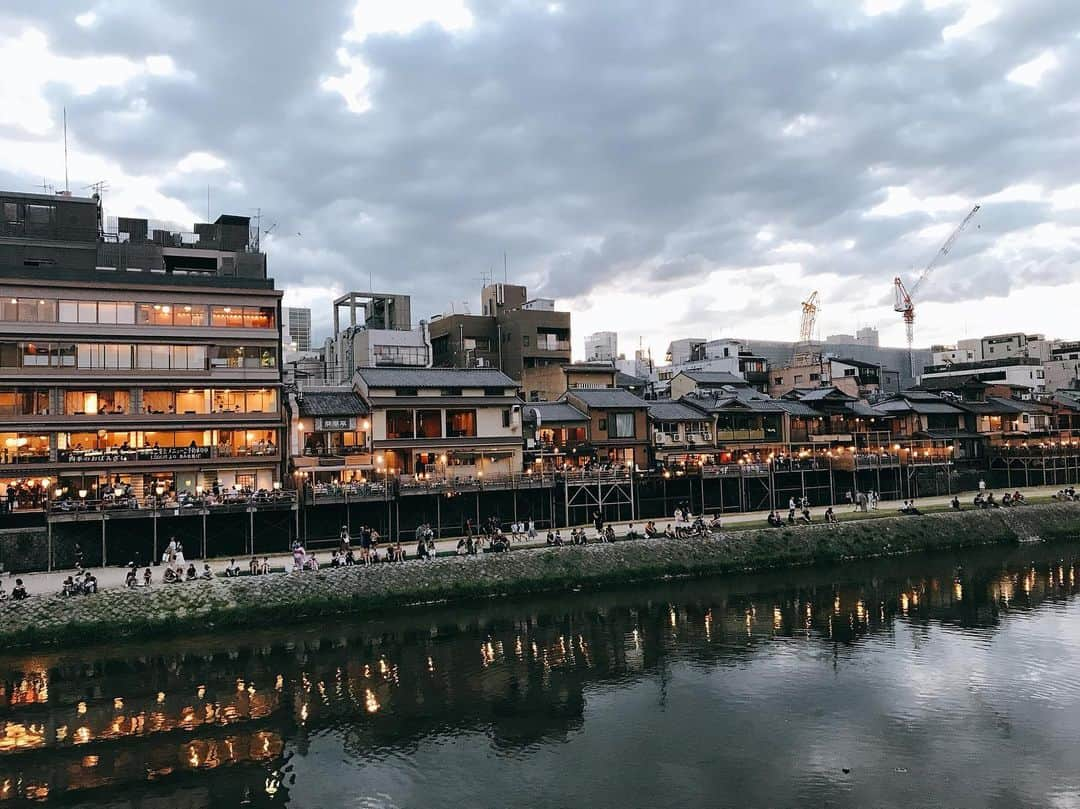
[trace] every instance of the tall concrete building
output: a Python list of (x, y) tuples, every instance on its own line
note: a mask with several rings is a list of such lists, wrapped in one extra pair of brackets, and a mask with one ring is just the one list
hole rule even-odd
[(616, 332), (608, 331), (601, 331), (585, 336), (585, 362), (614, 361), (619, 358), (618, 351), (618, 336)]
[(482, 315), (452, 314), (433, 317), (429, 325), (434, 365), (438, 367), (497, 367), (513, 379), (519, 381), (526, 396), (530, 397), (530, 378), (536, 370), (566, 364), (571, 361), (571, 316), (569, 312), (556, 310), (554, 300), (545, 298), (529, 298), (525, 286), (498, 283), (485, 286), (481, 292)]
[[(425, 320), (415, 330), (411, 322), (411, 298), (407, 295), (392, 293), (350, 292), (333, 302), (334, 335), (327, 341), (325, 349), (326, 381), (339, 384), (351, 380), (357, 368), (368, 367), (401, 367), (424, 368), (431, 366), (431, 349)], [(342, 312), (348, 312), (348, 323), (343, 324)]]
[(140, 498), (152, 494), (209, 491), (214, 487), (268, 489), (280, 481), (283, 438), (280, 362), (280, 293), (266, 274), (265, 257), (251, 238), (248, 217), (222, 216), (212, 225), (196, 224), (191, 234), (149, 228), (145, 219), (120, 218), (117, 232), (105, 232), (99, 199), (0, 192), (0, 470), (21, 490), (45, 487), (51, 500), (105, 500), (120, 490)]
[(311, 308), (285, 307), (282, 311), (282, 317), (283, 347), (285, 351), (296, 352), (307, 352), (311, 350)]

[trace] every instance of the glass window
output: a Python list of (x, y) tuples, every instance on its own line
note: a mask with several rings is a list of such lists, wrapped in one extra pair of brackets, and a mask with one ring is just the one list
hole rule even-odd
[(126, 302), (119, 302), (115, 304), (116, 308), (116, 323), (128, 325), (135, 323), (135, 307), (134, 303)]
[(103, 301), (98, 303), (98, 322), (105, 324), (116, 324), (116, 303)]
[(74, 368), (76, 364), (77, 349), (75, 344), (69, 343), (62, 343), (51, 345), (51, 365), (54, 367), (61, 367)]
[(468, 410), (446, 410), (446, 419), (447, 433), (448, 437), (475, 437), (477, 433), (476, 409)]
[(144, 390), (142, 395), (143, 411), (149, 414), (164, 414), (176, 412), (176, 392), (167, 390)]
[(41, 367), (49, 365), (49, 344), (45, 343), (24, 343), (23, 346), (23, 356), (22, 367)]
[(186, 304), (174, 307), (174, 324), (178, 326), (205, 326), (207, 323), (207, 310), (205, 306)]
[(19, 343), (0, 343), (0, 367), (9, 368), (15, 368), (19, 367), (21, 354)]
[(246, 392), (247, 413), (273, 413), (277, 411), (276, 398), (276, 390), (262, 389), (260, 390), (250, 390)]
[(73, 323), (78, 322), (78, 302), (73, 300), (59, 300), (59, 322)]
[(177, 391), (175, 395), (175, 402), (176, 412), (188, 414), (201, 414), (209, 412), (209, 397), (210, 391), (203, 389), (190, 389), (185, 391)]
[(78, 301), (78, 323), (97, 323), (97, 305), (95, 301)]
[(138, 322), (145, 325), (164, 326), (169, 326), (173, 325), (173, 307), (168, 304), (152, 303), (140, 303), (138, 306)]
[(4, 321), (17, 321), (19, 317), (18, 299), (14, 298), (5, 298), (0, 306), (0, 315)]
[(634, 413), (617, 413), (611, 415), (608, 420), (610, 431), (610, 437), (615, 438), (630, 438), (634, 437)]
[(388, 439), (410, 439), (414, 437), (413, 426), (413, 410), (388, 410), (386, 414), (386, 434)]
[(416, 413), (416, 429), (417, 437), (430, 438), (442, 438), (442, 412), (439, 410), (418, 410)]
[(78, 344), (76, 348), (77, 354), (77, 364), (79, 368), (86, 368), (90, 369), (98, 367), (98, 354), (99, 346), (95, 344)]
[(247, 328), (272, 328), (275, 324), (275, 309), (268, 307), (245, 307), (243, 310), (243, 325)]
[(211, 325), (215, 327), (234, 328), (243, 327), (244, 323), (243, 318), (243, 307), (219, 306), (214, 306), (211, 310)]
[(103, 346), (104, 360), (103, 367), (107, 369), (130, 369), (132, 366), (132, 346), (129, 344), (107, 344)]

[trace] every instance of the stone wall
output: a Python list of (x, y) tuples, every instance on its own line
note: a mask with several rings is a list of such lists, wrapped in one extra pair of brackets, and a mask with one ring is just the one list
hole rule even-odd
[(687, 575), (698, 575), (834, 562), (885, 555), (1031, 540), (1062, 541), (1080, 539), (1080, 504), (1053, 504), (1006, 510), (932, 514), (919, 517), (889, 517), (844, 523), (832, 529), (824, 525), (741, 531), (706, 539), (625, 541), (613, 544), (534, 549), (365, 568), (359, 567), (178, 584), (134, 590), (115, 589), (84, 597), (35, 596), (22, 602), (0, 604), (0, 639), (9, 644), (73, 643), (135, 635), (152, 636), (224, 626), (270, 625), (330, 614), (383, 610), (436, 601), (558, 590)]

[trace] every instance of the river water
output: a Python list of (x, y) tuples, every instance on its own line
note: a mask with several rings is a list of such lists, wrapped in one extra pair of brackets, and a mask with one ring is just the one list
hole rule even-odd
[(1030, 545), (803, 570), (415, 610), (382, 620), (345, 621), (32, 654), (0, 654), (0, 807), (32, 802), (69, 806), (153, 809), (217, 806), (365, 807), (995, 807), (1080, 807), (1080, 547)]

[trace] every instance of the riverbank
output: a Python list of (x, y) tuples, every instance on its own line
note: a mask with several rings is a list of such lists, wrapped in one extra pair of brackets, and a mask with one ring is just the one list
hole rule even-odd
[(372, 613), (424, 603), (557, 591), (679, 576), (698, 576), (819, 564), (936, 550), (1033, 541), (1057, 542), (1080, 539), (1080, 503), (1056, 503), (1006, 509), (855, 520), (832, 527), (818, 525), (725, 532), (707, 539), (622, 541), (617, 543), (514, 550), (508, 553), (360, 567), (195, 582), (135, 590), (110, 589), (91, 596), (64, 598), (57, 595), (33, 596), (24, 601), (0, 603), (0, 641), (9, 646), (84, 643), (108, 638), (153, 636), (231, 626), (271, 626), (335, 614)]

